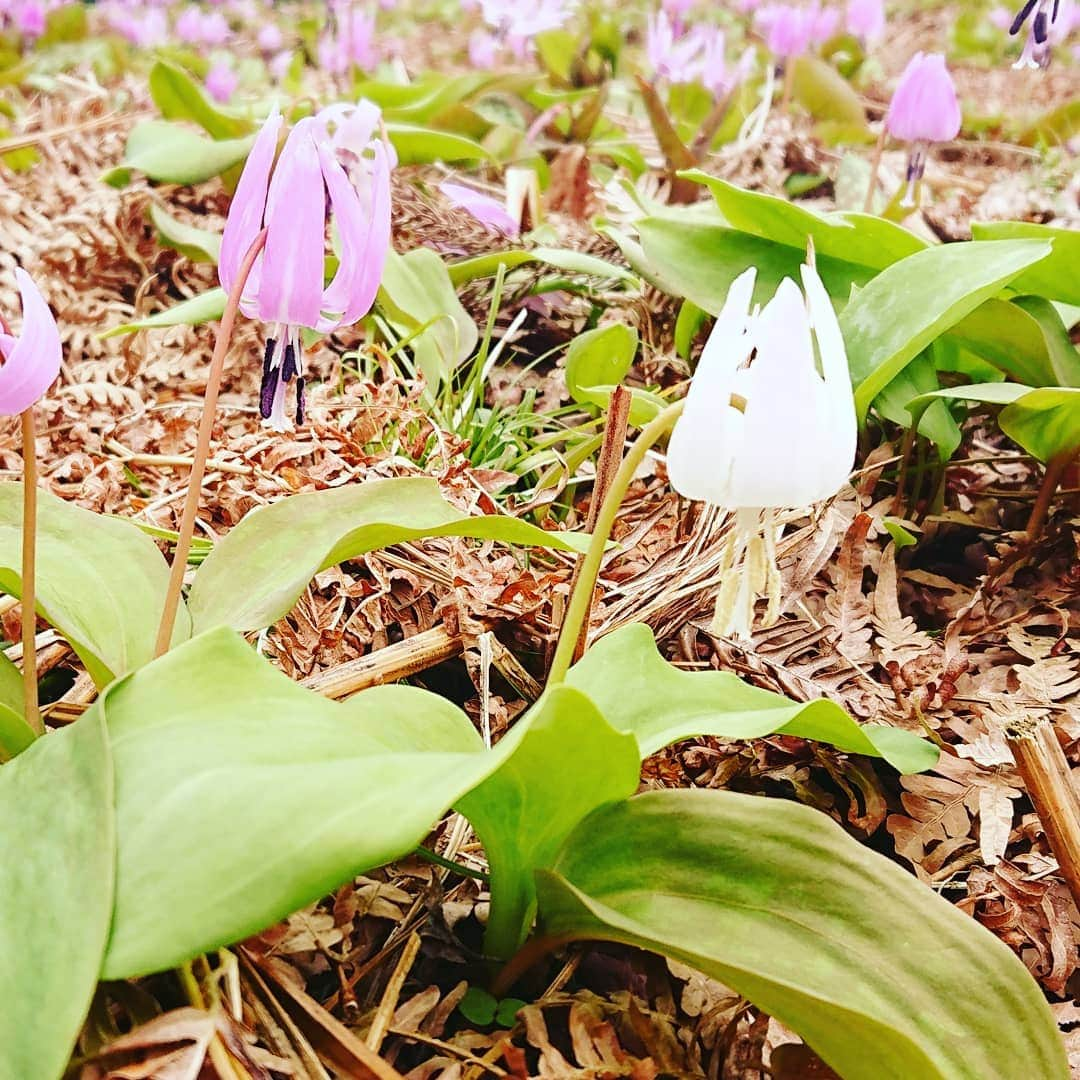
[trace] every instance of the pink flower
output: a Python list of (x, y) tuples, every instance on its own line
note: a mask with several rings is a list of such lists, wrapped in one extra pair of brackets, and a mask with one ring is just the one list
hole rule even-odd
[(62, 353), (59, 332), (54, 318), (47, 304), (29, 275), (22, 268), (16, 268), (15, 277), (19, 288), (23, 314), (22, 334), (17, 338), (0, 330), (0, 357), (3, 361), (0, 371), (0, 414), (11, 416), (24, 412), (44, 395), (59, 373)]
[(281, 50), (284, 43), (284, 38), (281, 30), (275, 23), (268, 23), (259, 30), (256, 40), (260, 52), (264, 54), (274, 54)]
[(46, 24), (46, 11), (45, 4), (39, 0), (25, 0), (14, 10), (14, 25), (21, 35), (27, 38), (35, 39), (41, 36), (44, 32)]
[(492, 232), (499, 233), (515, 239), (520, 231), (520, 226), (498, 201), (467, 186), (447, 181), (438, 185), (438, 189), (454, 206), (464, 210)]
[(331, 28), (319, 41), (318, 49), (320, 65), (330, 73), (340, 75), (345, 73), (355, 66), (363, 70), (369, 70), (375, 67), (379, 57), (374, 44), (375, 30), (375, 14), (362, 11), (350, 3), (344, 3), (331, 6)]
[(846, 15), (846, 28), (849, 33), (867, 43), (874, 43), (880, 40), (884, 34), (886, 23), (884, 0), (849, 0)]
[(686, 16), (690, 10), (695, 5), (696, 0), (661, 0), (661, 7), (666, 14), (676, 19), (680, 19)]
[(815, 3), (807, 13), (810, 28), (809, 32), (811, 42), (820, 44), (828, 41), (836, 35), (841, 21), (841, 12), (833, 7), (822, 7)]
[(665, 11), (661, 10), (650, 17), (647, 24), (646, 39), (646, 57), (656, 77), (680, 83), (694, 82), (701, 74), (706, 41), (699, 33), (684, 33), (677, 21), (671, 19)]
[[(390, 172), (393, 154), (376, 134), (379, 116), (377, 108), (365, 101), (356, 106), (331, 106), (293, 126), (275, 167), (274, 162), (283, 117), (276, 111), (264, 123), (243, 170), (230, 210), (222, 240), (219, 274), (222, 286), (228, 291), (237, 277), (241, 261), (261, 229), (266, 228), (266, 242), (245, 285), (240, 307), (247, 315), (271, 324), (264, 357), (260, 414), (276, 430), (286, 430), (285, 397), (288, 384), (296, 379), (296, 421), (303, 423), (304, 387), (300, 330), (305, 327), (326, 334), (365, 315), (375, 300), (390, 240)], [(332, 280), (324, 288), (325, 238), (328, 217), (332, 223), (339, 266)]]
[(790, 4), (775, 4), (758, 10), (757, 21), (765, 32), (768, 49), (776, 56), (786, 60), (803, 54), (808, 50), (815, 27), (815, 15), (813, 11)]
[(499, 44), (494, 35), (487, 31), (479, 28), (472, 32), (468, 40), (468, 56), (470, 65), (478, 69), (487, 70), (494, 66), (498, 50)]
[(893, 137), (912, 144), (907, 171), (908, 189), (903, 205), (913, 205), (914, 186), (923, 176), (929, 144), (955, 139), (961, 128), (962, 118), (955, 87), (942, 54), (917, 52), (900, 77), (885, 118), (886, 128)]
[(231, 99), (239, 84), (239, 76), (226, 61), (217, 61), (208, 70), (205, 81), (206, 90), (215, 101), (222, 104), (226, 103)]
[(1073, 21), (1073, 14), (1069, 0), (1026, 0), (1009, 27), (1009, 35), (1017, 35), (1031, 16), (1031, 26), (1020, 59), (1014, 64), (1014, 68), (1046, 68), (1050, 64), (1052, 43), (1067, 35)]

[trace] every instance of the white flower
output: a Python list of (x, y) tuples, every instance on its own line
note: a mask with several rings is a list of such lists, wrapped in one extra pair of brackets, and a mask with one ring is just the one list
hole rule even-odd
[(857, 425), (844, 344), (833, 307), (814, 267), (801, 267), (804, 296), (794, 281), (786, 277), (763, 310), (750, 310), (757, 271), (749, 269), (734, 282), (705, 347), (669, 445), (668, 472), (673, 487), (683, 496), (739, 511), (728, 543), (726, 579), (721, 586), (714, 632), (748, 635), (756, 596), (769, 596), (767, 621), (774, 621), (779, 607), (779, 576), (775, 563), (776, 530), (772, 510), (803, 507), (831, 496), (847, 481), (855, 457)]

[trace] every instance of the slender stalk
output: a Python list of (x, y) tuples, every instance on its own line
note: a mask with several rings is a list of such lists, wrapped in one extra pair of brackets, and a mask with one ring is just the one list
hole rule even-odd
[(713, 141), (727, 117), (730, 111), (740, 87), (737, 83), (729, 92), (721, 97), (715, 102), (711, 111), (701, 125), (697, 134), (690, 147), (691, 152), (697, 162), (702, 162), (708, 154)]
[[(208, 1048), (208, 1054), (220, 1080), (242, 1080), (242, 1076), (234, 1059), (229, 1053), (219, 1032), (215, 1030)], [(181, 987), (192, 1006), (203, 1011), (207, 1011), (207, 1003), (190, 962), (180, 966), (176, 971)]]
[(256, 238), (244, 256), (223, 313), (211, 361), (202, 414), (186, 497), (163, 610), (155, 645), (155, 657), (163, 655), (169, 648), (177, 613), (201, 495), (201, 487), (205, 473), (222, 374), (236, 316), (243, 290), (255, 260), (265, 243), (267, 233), (264, 229)]
[(1061, 482), (1063, 475), (1077, 454), (1078, 449), (1074, 448), (1057, 455), (1049, 460), (1026, 529), (1026, 538), (1033, 543), (1040, 537), (1046, 523), (1053, 498)]
[(873, 204), (884, 151), (888, 136), (887, 128), (883, 119), (871, 164), (871, 170), (863, 209), (864, 213), (869, 214), (873, 212)]
[[(617, 386), (613, 392), (610, 400), (604, 432), (602, 446), (598, 460), (594, 488), (588, 511), (585, 528), (590, 534), (594, 531), (603, 501), (613, 481), (622, 458), (625, 442), (632, 396), (625, 387)], [(586, 648), (590, 614), (586, 613), (574, 652), (573, 663), (582, 657)], [(581, 574), (584, 556), (578, 559), (571, 581), (569, 593), (573, 594)]]
[(23, 651), (22, 658), (25, 720), (37, 736), (45, 733), (40, 714), (38, 700), (36, 643), (36, 591), (35, 586), (36, 550), (37, 478), (34, 409), (32, 405), (21, 414), (22, 450), (24, 469), (21, 586), (22, 620), (21, 626)]
[(550, 953), (574, 939), (570, 937), (547, 937), (536, 935), (527, 940), (518, 951), (503, 967), (493, 981), (490, 992), (497, 998), (503, 998), (527, 970)]
[(794, 82), (794, 64), (792, 58), (788, 58), (785, 63), (784, 67), (781, 98), (780, 105), (780, 111), (785, 114), (789, 112), (793, 92)]
[(576, 645), (588, 614), (607, 542), (619, 508), (633, 478), (650, 447), (673, 426), (683, 410), (684, 402), (680, 401), (667, 407), (642, 430), (624, 459), (602, 503), (577, 582), (572, 593), (549, 674), (548, 685), (563, 681), (572, 661)]

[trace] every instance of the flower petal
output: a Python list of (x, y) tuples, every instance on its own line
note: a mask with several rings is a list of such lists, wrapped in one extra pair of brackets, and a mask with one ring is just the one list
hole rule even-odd
[(44, 394), (59, 374), (62, 352), (59, 331), (51, 311), (34, 282), (24, 270), (17, 268), (15, 274), (20, 293), (23, 312), (22, 331), (17, 340), (5, 335), (2, 342), (5, 358), (0, 371), (0, 413), (14, 416), (25, 411)]
[[(268, 186), (283, 118), (275, 107), (264, 123), (248, 157), (232, 200), (222, 239), (219, 263), (219, 279), (224, 289), (229, 292), (239, 272), (241, 262), (263, 225)], [(257, 292), (258, 278), (253, 272), (245, 288), (245, 299), (249, 305)]]
[(325, 190), (316, 141), (320, 128), (311, 117), (297, 123), (287, 139), (269, 185), (266, 204), (267, 239), (263, 258), (258, 300), (259, 317), (265, 321), (315, 328), (319, 322), (323, 296), (326, 204)]

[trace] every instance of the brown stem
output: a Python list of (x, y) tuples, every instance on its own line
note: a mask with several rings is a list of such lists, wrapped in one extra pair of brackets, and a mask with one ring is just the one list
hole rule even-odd
[[(611, 396), (603, 436), (603, 441), (598, 460), (595, 481), (585, 525), (585, 531), (591, 534), (595, 529), (600, 509), (621, 463), (626, 438), (632, 395), (624, 386), (616, 386)], [(573, 654), (573, 663), (580, 659), (585, 651), (591, 619), (591, 603), (590, 614), (586, 615)], [(578, 559), (571, 579), (569, 593), (573, 594), (581, 574), (585, 556), (581, 555)]]
[(780, 111), (785, 114), (789, 111), (794, 85), (794, 58), (788, 58), (784, 66)]
[(913, 422), (905, 434), (901, 452), (901, 458), (898, 468), (894, 499), (889, 513), (895, 517), (901, 516), (901, 512), (904, 508), (904, 489), (911, 456), (917, 432), (917, 423)]
[(713, 141), (728, 115), (739, 89), (737, 84), (733, 89), (716, 101), (711, 111), (701, 125), (697, 134), (690, 148), (693, 157), (699, 163), (703, 161), (708, 153)]
[(35, 590), (37, 481), (34, 408), (32, 404), (21, 415), (22, 450), (24, 467), (23, 488), (23, 520), (21, 582), (24, 710), (26, 722), (38, 736), (44, 733), (38, 702), (36, 643), (36, 599)]
[(255, 239), (244, 256), (223, 313), (210, 366), (202, 414), (189, 482), (162, 615), (155, 644), (155, 658), (163, 655), (169, 647), (180, 602), (182, 588), (201, 495), (224, 363), (242, 293), (255, 260), (267, 240), (264, 229)]
[(1076, 447), (1053, 457), (1048, 461), (1042, 482), (1026, 528), (1026, 537), (1029, 542), (1034, 543), (1041, 535), (1048, 517), (1051, 504), (1063, 476), (1077, 453)]
[(871, 171), (863, 211), (866, 215), (872, 213), (874, 196), (876, 190), (880, 168), (888, 135), (887, 128), (883, 120), (871, 164)]
[(529, 939), (500, 970), (492, 983), (491, 992), (496, 998), (503, 998), (527, 970), (556, 949), (572, 940), (570, 937), (546, 937), (538, 935)]
[(1024, 720), (1008, 733), (1008, 743), (1023, 781), (1037, 813), (1063, 877), (1075, 901), (1080, 907), (1080, 804), (1072, 779), (1071, 770), (1051, 723), (1043, 719), (1032, 722)]

